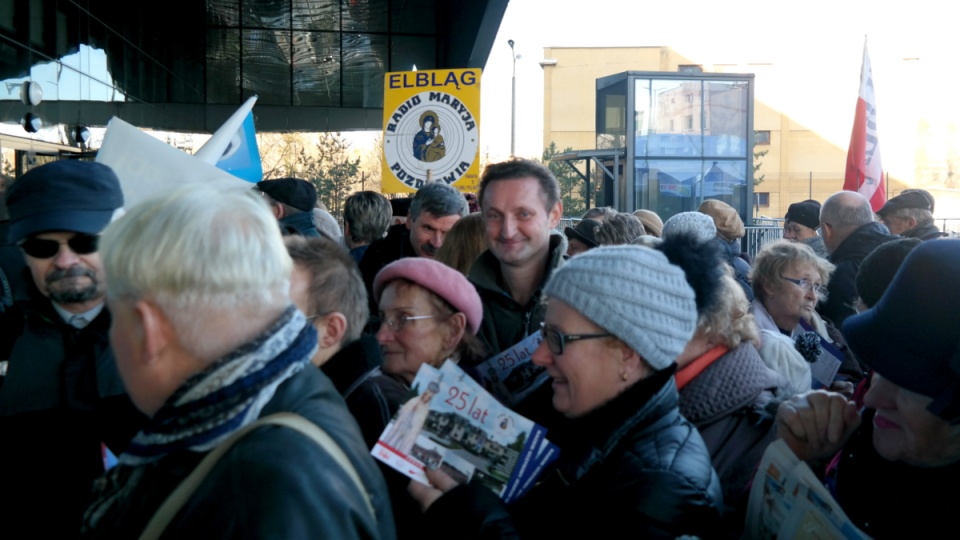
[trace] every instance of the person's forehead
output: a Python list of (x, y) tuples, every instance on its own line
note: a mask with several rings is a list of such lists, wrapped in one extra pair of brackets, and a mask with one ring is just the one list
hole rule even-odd
[(426, 306), (429, 304), (429, 291), (422, 287), (416, 284), (400, 280), (396, 280), (387, 284), (382, 293), (380, 302), (380, 306), (383, 312), (409, 310)]
[(536, 200), (542, 203), (545, 197), (538, 180), (533, 177), (522, 177), (522, 178), (498, 180), (491, 183), (485, 188), (484, 207), (493, 204), (492, 198), (497, 198), (496, 203), (500, 205), (523, 206)]
[(73, 231), (46, 231), (37, 233), (30, 236), (31, 238), (57, 240), (67, 240), (81, 233)]
[(444, 228), (448, 229), (461, 218), (458, 214), (452, 214), (444, 216), (438, 216), (425, 210), (413, 221), (417, 225), (429, 225), (435, 228)]

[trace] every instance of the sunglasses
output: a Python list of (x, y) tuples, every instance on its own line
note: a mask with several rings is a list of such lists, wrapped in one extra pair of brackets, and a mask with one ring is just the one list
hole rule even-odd
[(53, 257), (59, 252), (60, 246), (66, 244), (76, 255), (84, 255), (96, 252), (98, 248), (99, 236), (79, 233), (64, 242), (50, 239), (43, 239), (32, 237), (25, 240), (19, 244), (24, 253), (34, 258), (45, 259)]

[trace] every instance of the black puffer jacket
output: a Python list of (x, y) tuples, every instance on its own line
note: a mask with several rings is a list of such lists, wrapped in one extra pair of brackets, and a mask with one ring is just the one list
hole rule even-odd
[(883, 223), (872, 222), (859, 227), (844, 240), (830, 256), (830, 260), (836, 267), (827, 287), (828, 295), (827, 300), (818, 306), (818, 312), (840, 329), (844, 320), (855, 312), (852, 305), (857, 295), (855, 281), (859, 267), (864, 258), (880, 245), (899, 237), (891, 234)]
[(592, 413), (572, 421), (563, 428), (565, 432), (547, 435), (562, 448), (559, 464), (525, 497), (508, 508), (489, 490), (475, 483), (458, 486), (436, 501), (427, 512), (427, 521), (435, 526), (435, 530), (450, 530), (465, 538), (674, 538), (685, 534), (709, 537), (716, 535), (722, 501), (721, 488), (703, 441), (695, 428), (678, 413), (676, 386), (670, 370), (646, 379)]

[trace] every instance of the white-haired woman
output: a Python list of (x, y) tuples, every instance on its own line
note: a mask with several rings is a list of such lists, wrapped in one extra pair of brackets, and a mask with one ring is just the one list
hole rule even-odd
[[(803, 350), (802, 337), (804, 333), (814, 332), (822, 345), (837, 352), (841, 363), (837, 378), (842, 384), (836, 388), (851, 393), (853, 386), (865, 376), (864, 370), (854, 357), (837, 329), (818, 315), (816, 309), (818, 302), (824, 298), (834, 265), (815, 254), (810, 247), (802, 243), (778, 241), (766, 245), (756, 256), (750, 276), (755, 297), (751, 310), (762, 333), (763, 349), (770, 348), (778, 337), (785, 336), (794, 342), (801, 340), (800, 350)], [(784, 360), (780, 366), (795, 379), (800, 366), (788, 360), (786, 352), (778, 357)], [(816, 358), (805, 358), (809, 362)]]

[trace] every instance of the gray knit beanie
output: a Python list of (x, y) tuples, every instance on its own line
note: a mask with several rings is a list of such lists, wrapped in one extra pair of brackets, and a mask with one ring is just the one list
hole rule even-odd
[(545, 295), (562, 301), (591, 321), (627, 344), (634, 350), (655, 370), (661, 370), (670, 366), (683, 350), (694, 333), (697, 317), (694, 291), (688, 284), (683, 270), (669, 262), (663, 253), (649, 248), (630, 245), (599, 247), (572, 258), (556, 270), (544, 289)]
[(714, 239), (718, 233), (713, 218), (705, 214), (698, 212), (683, 212), (675, 215), (668, 219), (664, 224), (661, 237), (665, 240), (671, 236), (681, 232), (688, 232), (693, 234), (699, 242), (703, 242)]

